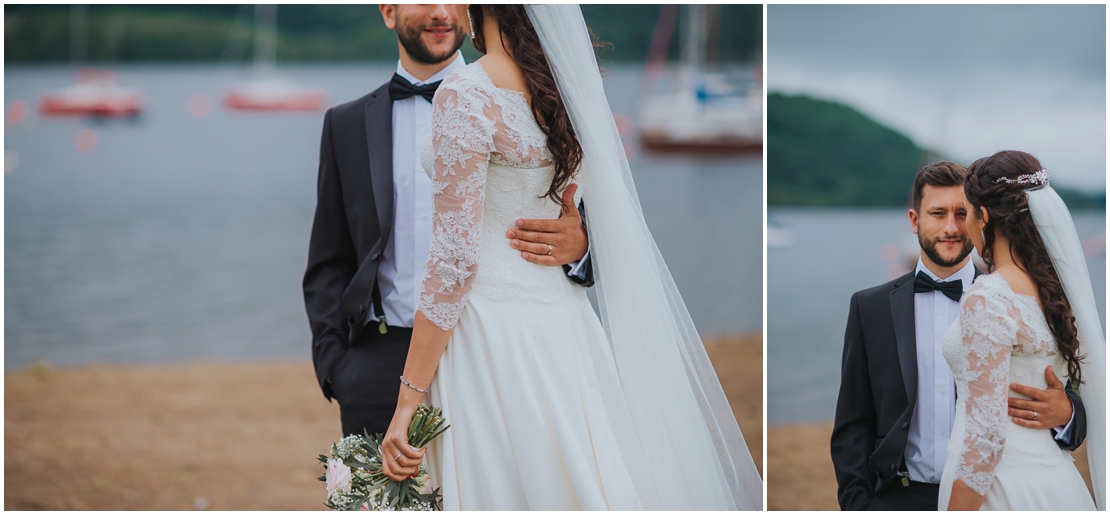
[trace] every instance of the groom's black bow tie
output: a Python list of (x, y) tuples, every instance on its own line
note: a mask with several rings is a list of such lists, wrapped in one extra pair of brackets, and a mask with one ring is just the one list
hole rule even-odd
[(389, 93), (391, 101), (406, 99), (418, 95), (422, 96), (430, 102), (432, 101), (436, 90), (442, 81), (432, 83), (419, 86), (415, 86), (403, 77), (395, 73), (393, 76), (389, 86)]
[(954, 301), (959, 302), (963, 292), (962, 284), (962, 280), (945, 281), (939, 282), (933, 280), (929, 275), (922, 271), (919, 271), (916, 276), (914, 284), (914, 293), (921, 293), (937, 291), (941, 291), (947, 297)]

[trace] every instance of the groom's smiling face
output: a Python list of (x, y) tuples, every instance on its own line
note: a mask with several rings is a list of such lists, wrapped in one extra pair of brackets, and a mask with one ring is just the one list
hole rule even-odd
[(922, 191), (920, 208), (909, 212), (914, 231), (918, 236), (920, 246), (927, 259), (944, 268), (954, 267), (961, 264), (970, 253), (973, 247), (967, 235), (966, 222), (967, 215), (964, 203), (965, 197), (962, 186), (935, 186), (926, 184)]
[(458, 16), (454, 6), (442, 4), (382, 4), (380, 8), (387, 27), (396, 31), (399, 42), (411, 59), (421, 64), (432, 65), (440, 63), (452, 57), (462, 44), (465, 34), (458, 23)]

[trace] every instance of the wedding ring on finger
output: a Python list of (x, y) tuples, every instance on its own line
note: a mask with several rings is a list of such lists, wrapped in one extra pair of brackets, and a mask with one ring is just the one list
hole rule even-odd
[(1038, 413), (1037, 411), (1033, 411), (1033, 421), (1037, 421), (1038, 419)]
[(403, 454), (404, 453), (397, 453), (399, 454), (395, 456), (394, 461), (398, 461), (399, 459)]
[(547, 244), (548, 248), (548, 252), (545, 254), (548, 256), (552, 255), (553, 251), (554, 248), (552, 244)]

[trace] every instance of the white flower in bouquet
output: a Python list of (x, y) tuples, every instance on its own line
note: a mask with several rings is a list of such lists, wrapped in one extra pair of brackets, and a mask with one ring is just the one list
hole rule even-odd
[[(382, 469), (381, 446), (383, 438), (381, 434), (373, 435), (366, 434), (347, 436), (331, 447), (331, 456), (319, 455), (319, 460), (327, 471), (317, 479), (326, 482), (328, 495), (325, 505), (334, 510), (409, 511), (442, 511), (442, 497), (437, 489), (432, 489), (428, 471), (424, 466), (420, 466), (416, 475), (398, 482), (386, 477)], [(440, 409), (419, 404), (410, 424), (408, 434), (409, 442), (413, 447), (422, 448), (445, 431), (448, 427)]]
[(366, 454), (361, 447), (365, 439), (360, 435), (349, 435), (335, 444), (337, 457), (344, 460), (355, 458), (366, 459)]

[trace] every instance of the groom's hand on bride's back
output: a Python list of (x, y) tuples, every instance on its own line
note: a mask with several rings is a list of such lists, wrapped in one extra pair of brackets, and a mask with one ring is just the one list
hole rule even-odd
[(566, 265), (583, 259), (589, 247), (588, 237), (579, 212), (573, 199), (578, 185), (572, 184), (565, 188), (562, 198), (564, 205), (560, 218), (554, 220), (536, 219), (520, 219), (516, 221), (516, 227), (509, 229), (506, 234), (512, 248), (521, 252), (522, 258), (533, 263), (554, 266)]
[(1063, 383), (1058, 379), (1049, 365), (1045, 372), (1047, 386), (1045, 390), (1015, 383), (1009, 387), (1015, 392), (1031, 398), (1023, 399), (1012, 397), (1008, 397), (1008, 412), (1014, 423), (1027, 428), (1038, 429), (1050, 429), (1067, 425), (1071, 419), (1073, 411), (1072, 402), (1068, 397)]

